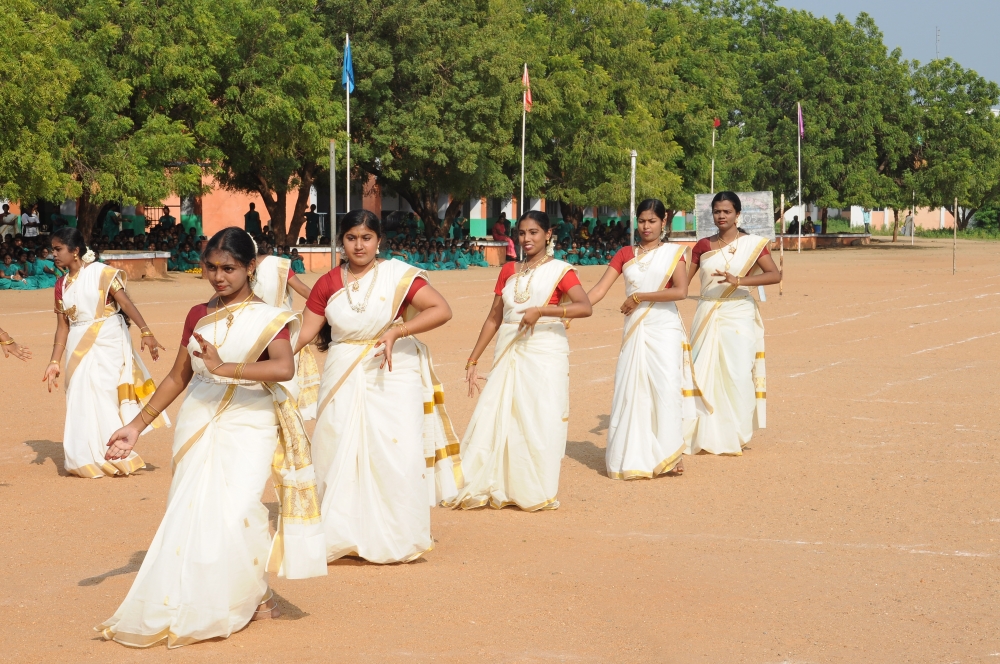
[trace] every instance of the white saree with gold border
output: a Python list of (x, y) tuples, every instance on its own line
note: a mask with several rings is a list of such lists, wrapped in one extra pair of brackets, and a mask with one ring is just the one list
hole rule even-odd
[(378, 368), (383, 360), (374, 344), (393, 322), (414, 279), (427, 277), (422, 270), (394, 259), (379, 263), (377, 280), (374, 269), (368, 271), (350, 295), (357, 306), (372, 287), (364, 312), (352, 310), (344, 287), (331, 296), (324, 311), (331, 328), (331, 341), (320, 386), (318, 416), (313, 439), (329, 561), (351, 554), (376, 563), (407, 562), (431, 549), (430, 506), (454, 498), (462, 482), (458, 454), (458, 442), (444, 408), (444, 396), (425, 345), (412, 336), (396, 340), (392, 354), (392, 370)]
[[(247, 625), (259, 604), (270, 599), (266, 570), (291, 579), (325, 575), (327, 571), (315, 478), (309, 454), (309, 444), (297, 412), (280, 385), (217, 377), (210, 373), (202, 360), (191, 355), (194, 374), (179, 412), (173, 449), (174, 471), (165, 514), (125, 600), (111, 619), (96, 628), (104, 637), (132, 647), (147, 647), (165, 640), (171, 648), (213, 638), (225, 638)], [(194, 328), (206, 339), (219, 345), (220, 358), (226, 362), (255, 362), (282, 328), (289, 326), (294, 344), (299, 330), (299, 316), (255, 301), (238, 313), (227, 336), (224, 316), (213, 313), (201, 319)], [(268, 509), (260, 502), (267, 478), (271, 477), (279, 497), (278, 532), (271, 539)], [(187, 348), (191, 354), (199, 348), (194, 337)]]
[[(288, 259), (272, 256), (266, 256), (258, 259), (253, 290), (256, 295), (267, 304), (288, 311), (293, 311), (293, 290), (287, 285), (292, 262)], [(293, 379), (280, 383), (298, 407), (304, 420), (315, 419), (320, 377), (318, 366), (310, 346), (305, 346), (295, 357), (296, 375)]]
[[(694, 382), (690, 348), (684, 325), (674, 302), (643, 302), (625, 320), (622, 345), (616, 369), (614, 394), (607, 437), (606, 464), (609, 477), (616, 479), (650, 478), (671, 471), (680, 460), (685, 449), (683, 421), (695, 419), (699, 411), (710, 412)], [(685, 269), (680, 262), (685, 248), (674, 244), (664, 244), (641, 257), (627, 262), (623, 268), (627, 295), (663, 290), (677, 269)]]
[[(113, 292), (125, 288), (128, 277), (118, 269), (96, 262), (82, 267), (76, 278), (63, 288), (62, 300), (56, 303), (57, 310), (67, 317), (70, 325), (64, 358), (67, 409), (63, 439), (66, 472), (82, 477), (92, 478), (131, 473), (145, 466), (142, 460), (134, 451), (125, 460), (105, 461), (108, 441), (113, 433), (136, 416), (156, 388), (132, 341), (116, 300), (110, 297)], [(163, 414), (152, 424), (156, 427), (170, 423)]]
[(564, 323), (558, 318), (540, 317), (532, 333), (519, 332), (518, 327), (525, 309), (547, 305), (561, 280), (574, 267), (562, 261), (551, 260), (534, 269), (528, 300), (522, 303), (515, 302), (515, 291), (528, 288), (528, 278), (522, 277), (518, 286), (516, 276), (509, 277), (503, 289), (504, 320), (497, 333), (493, 364), (461, 444), (462, 471), (466, 484), (452, 505), (465, 510), (488, 506), (498, 509), (511, 504), (527, 511), (558, 508), (557, 496), (561, 462), (565, 452), (569, 413), (569, 347)]
[(720, 278), (711, 275), (717, 270), (744, 277), (761, 271), (756, 262), (770, 241), (760, 236), (741, 234), (735, 244), (735, 253), (730, 253), (730, 248), (702, 253), (699, 272), (701, 291), (692, 326), (692, 347), (696, 381), (713, 410), (712, 414), (703, 414), (686, 428), (685, 435), (689, 453), (740, 455), (756, 429), (766, 427), (766, 384), (764, 338), (764, 328), (757, 303), (748, 288), (719, 282)]

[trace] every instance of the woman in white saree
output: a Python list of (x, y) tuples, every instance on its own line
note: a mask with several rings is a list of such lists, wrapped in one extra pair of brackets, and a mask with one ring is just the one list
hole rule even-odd
[(453, 497), (461, 485), (458, 442), (444, 408), (443, 391), (435, 376), (427, 347), (411, 335), (438, 328), (451, 318), (451, 310), (442, 296), (429, 285), (424, 271), (394, 259), (382, 261), (377, 258), (382, 226), (377, 216), (362, 209), (345, 215), (340, 236), (347, 261), (318, 280), (307, 303), (302, 330), (296, 350), (318, 336), (320, 349), (328, 351), (320, 386), (317, 422), (313, 437), (328, 561), (352, 554), (374, 563), (410, 562), (432, 548), (430, 506)]
[(685, 449), (683, 420), (694, 420), (698, 409), (707, 410), (694, 383), (689, 341), (675, 302), (686, 298), (688, 285), (683, 246), (662, 242), (667, 232), (665, 207), (660, 200), (646, 199), (637, 206), (637, 228), (641, 241), (638, 248), (626, 247), (617, 252), (601, 280), (587, 294), (593, 305), (602, 300), (620, 274), (625, 277), (626, 298), (620, 309), (625, 316), (623, 339), (615, 375), (615, 387), (607, 438), (606, 465), (609, 478), (616, 479), (650, 478), (673, 471), (677, 475), (684, 473), (682, 455)]
[[(299, 294), (304, 300), (308, 300), (311, 289), (292, 272), (290, 259), (274, 256), (266, 240), (261, 240), (258, 244), (257, 263), (253, 288), (254, 294), (267, 304), (288, 311), (293, 311), (293, 292)], [(292, 380), (280, 383), (288, 394), (297, 405), (304, 420), (315, 419), (320, 377), (318, 366), (310, 348), (306, 346), (295, 355), (296, 375)]]
[(700, 416), (686, 427), (685, 436), (689, 453), (740, 455), (756, 429), (766, 427), (766, 386), (763, 324), (758, 307), (749, 287), (779, 283), (780, 274), (768, 250), (769, 239), (741, 232), (738, 227), (741, 203), (737, 194), (726, 191), (716, 195), (712, 201), (713, 219), (719, 230), (717, 234), (699, 241), (693, 249), (689, 280), (700, 274), (701, 291), (693, 322), (691, 339), (696, 381), (713, 411)]
[[(299, 327), (299, 316), (265, 304), (255, 297), (249, 284), (256, 256), (252, 239), (241, 229), (230, 227), (214, 235), (204, 253), (205, 275), (217, 293), (207, 304), (194, 307), (186, 319), (181, 348), (170, 374), (133, 421), (109, 437), (107, 458), (112, 461), (130, 456), (139, 432), (188, 387), (179, 415), (173, 449), (173, 474), (166, 512), (128, 594), (114, 616), (96, 628), (106, 638), (132, 647), (148, 647), (165, 640), (170, 649), (212, 638), (226, 638), (255, 619), (277, 617), (279, 610), (265, 578), (268, 571), (290, 579), (326, 575), (325, 547), (309, 445), (297, 409), (279, 384), (295, 375), (292, 349)], [(260, 499), (269, 476), (278, 494), (279, 512), (275, 537), (270, 537), (268, 511)]]
[(462, 473), (467, 484), (451, 504), (456, 508), (471, 509), (488, 506), (499, 509), (512, 504), (526, 511), (556, 508), (561, 461), (565, 451), (569, 414), (569, 349), (564, 320), (591, 316), (592, 308), (571, 264), (551, 258), (552, 232), (547, 214), (531, 210), (520, 217), (516, 228), (525, 257), (523, 263), (508, 262), (501, 271), (492, 306), (466, 366), (470, 397), (478, 387), (478, 361), (493, 337), (497, 335), (492, 368), (461, 444)]
[[(145, 466), (137, 454), (114, 460), (105, 459), (106, 441), (115, 430), (136, 416), (156, 387), (131, 340), (125, 315), (141, 329), (141, 348), (147, 348), (155, 362), (161, 347), (125, 291), (127, 278), (124, 272), (95, 261), (93, 252), (87, 249), (82, 235), (76, 228), (66, 227), (53, 233), (51, 243), (57, 266), (68, 270), (68, 274), (57, 281), (55, 289), (55, 310), (57, 325), (51, 359), (43, 378), (50, 392), (58, 386), (58, 379), (65, 366), (67, 407), (63, 440), (66, 470), (69, 474), (86, 478), (127, 475)], [(148, 424), (157, 427), (169, 423), (163, 415)]]

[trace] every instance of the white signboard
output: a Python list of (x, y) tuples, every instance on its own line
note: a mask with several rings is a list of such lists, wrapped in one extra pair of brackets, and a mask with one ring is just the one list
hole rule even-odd
[[(737, 192), (742, 205), (742, 211), (739, 226), (749, 233), (775, 240), (775, 224), (774, 217), (773, 192), (766, 191), (762, 192)], [(714, 194), (701, 194), (695, 196), (695, 206), (697, 238), (701, 239), (715, 234), (718, 230), (713, 221), (711, 205)]]

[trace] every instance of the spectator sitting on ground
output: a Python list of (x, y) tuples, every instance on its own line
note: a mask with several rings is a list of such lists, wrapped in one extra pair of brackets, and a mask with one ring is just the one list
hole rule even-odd
[(811, 234), (815, 233), (815, 227), (810, 215), (807, 217), (802, 229), (803, 234)]
[(304, 274), (305, 272), (304, 262), (297, 249), (293, 248), (290, 255), (291, 263), (291, 271), (295, 274)]

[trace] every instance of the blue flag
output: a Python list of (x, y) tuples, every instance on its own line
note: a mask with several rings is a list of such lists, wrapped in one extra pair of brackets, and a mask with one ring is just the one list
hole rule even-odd
[(355, 82), (350, 42), (347, 36), (343, 59), (342, 74), (342, 87), (346, 89), (348, 94), (353, 93), (355, 86)]

